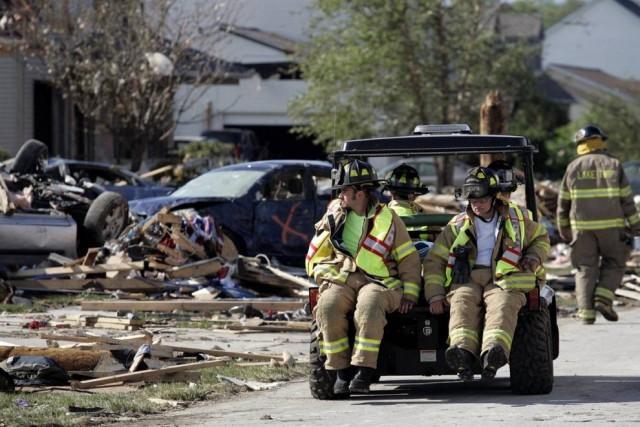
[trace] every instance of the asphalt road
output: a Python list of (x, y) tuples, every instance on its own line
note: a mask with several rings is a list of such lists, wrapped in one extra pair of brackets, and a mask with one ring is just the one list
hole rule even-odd
[[(370, 395), (353, 397), (343, 401), (319, 401), (311, 397), (306, 379), (301, 379), (272, 390), (244, 393), (238, 398), (226, 401), (201, 404), (185, 409), (126, 423), (132, 426), (263, 426), (267, 425), (314, 426), (320, 425), (345, 426), (373, 425), (378, 426), (424, 425), (435, 426), (550, 426), (582, 424), (627, 426), (640, 424), (640, 367), (637, 360), (640, 350), (640, 308), (624, 308), (620, 309), (620, 322), (611, 323), (598, 316), (596, 324), (587, 326), (569, 318), (559, 319), (561, 339), (560, 354), (554, 365), (555, 382), (553, 391), (549, 395), (531, 396), (512, 395), (509, 386), (508, 367), (501, 369), (493, 382), (487, 383), (479, 379), (470, 384), (464, 384), (454, 377), (383, 377), (380, 383), (374, 384)], [(292, 341), (304, 341), (301, 336), (287, 334)]]

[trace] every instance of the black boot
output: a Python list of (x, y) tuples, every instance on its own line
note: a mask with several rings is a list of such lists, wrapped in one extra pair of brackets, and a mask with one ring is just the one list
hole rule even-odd
[(475, 362), (475, 356), (467, 350), (454, 346), (450, 346), (445, 353), (445, 358), (449, 367), (455, 371), (459, 377), (461, 379), (466, 382), (472, 381), (474, 376), (473, 371), (473, 366)]
[(349, 367), (345, 369), (337, 370), (336, 373), (337, 378), (334, 384), (334, 397), (338, 399), (348, 397), (350, 393), (349, 389), (349, 385), (351, 378), (351, 371)]
[(605, 319), (609, 321), (614, 321), (612, 322), (618, 321), (618, 314), (614, 310), (612, 304), (601, 300), (596, 299), (594, 305), (595, 310), (602, 314)]
[(349, 389), (351, 393), (370, 393), (370, 385), (376, 370), (372, 368), (364, 367), (359, 367), (358, 371), (349, 385)]
[(482, 357), (483, 365), (483, 370), (481, 375), (483, 379), (493, 379), (495, 376), (498, 369), (503, 366), (507, 363), (507, 358), (504, 351), (502, 347), (498, 345), (495, 345), (485, 352), (484, 356)]

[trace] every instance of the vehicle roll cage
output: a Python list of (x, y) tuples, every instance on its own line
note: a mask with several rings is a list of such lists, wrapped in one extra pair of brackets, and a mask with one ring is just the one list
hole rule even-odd
[[(538, 153), (538, 149), (526, 136), (470, 134), (464, 130), (456, 133), (423, 133), (405, 136), (350, 140), (344, 142), (339, 150), (334, 151), (330, 157), (335, 172), (347, 162), (354, 159), (366, 160), (370, 157), (385, 157), (389, 156), (402, 157), (467, 155), (500, 153), (501, 154), (520, 154), (524, 170), (526, 201), (527, 206), (532, 212), (536, 221), (537, 215), (533, 174), (533, 154)], [(417, 130), (426, 131), (418, 125)]]

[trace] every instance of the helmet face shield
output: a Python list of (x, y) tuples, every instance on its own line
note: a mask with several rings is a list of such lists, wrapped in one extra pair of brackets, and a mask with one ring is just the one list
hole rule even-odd
[(486, 186), (480, 182), (476, 184), (464, 184), (461, 189), (461, 197), (464, 199), (480, 199), (489, 197), (490, 195)]

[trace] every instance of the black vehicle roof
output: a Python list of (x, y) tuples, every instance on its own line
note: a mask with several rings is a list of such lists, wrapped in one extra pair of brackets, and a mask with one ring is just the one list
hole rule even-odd
[(351, 156), (355, 154), (365, 156), (380, 156), (405, 155), (409, 156), (428, 155), (473, 154), (498, 153), (535, 153), (539, 150), (525, 136), (465, 134), (430, 134), (428, 135), (415, 135), (352, 140), (344, 142), (340, 150), (334, 151), (334, 156), (340, 157)]

